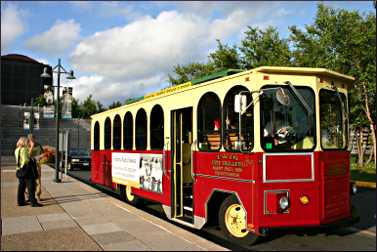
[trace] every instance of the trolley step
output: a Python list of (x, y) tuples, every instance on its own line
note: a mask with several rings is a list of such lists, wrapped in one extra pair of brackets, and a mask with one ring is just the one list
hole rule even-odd
[(184, 206), (183, 208), (188, 211), (193, 212), (193, 208), (192, 207)]

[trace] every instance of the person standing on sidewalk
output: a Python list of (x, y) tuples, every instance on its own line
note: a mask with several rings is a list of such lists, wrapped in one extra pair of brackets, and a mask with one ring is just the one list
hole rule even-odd
[[(18, 206), (22, 206), (26, 205), (25, 196), (25, 191), (27, 185), (29, 192), (29, 200), (31, 204), (32, 207), (38, 207), (42, 206), (42, 205), (38, 203), (35, 197), (35, 177), (33, 176), (31, 177), (18, 177), (19, 181), (18, 189), (17, 194), (17, 200)], [(26, 164), (30, 163), (30, 158), (28, 148), (28, 139), (25, 137), (21, 137), (16, 144), (15, 157), (17, 164), (16, 170), (17, 169), (18, 170)]]
[[(29, 150), (29, 154), (31, 158), (34, 158), (43, 154), (43, 148), (36, 140), (33, 134), (28, 134)], [(40, 201), (41, 201), (42, 188), (41, 185), (41, 165), (40, 161), (36, 161), (38, 173), (38, 175), (35, 181), (36, 187), (36, 192), (35, 192), (37, 200)]]

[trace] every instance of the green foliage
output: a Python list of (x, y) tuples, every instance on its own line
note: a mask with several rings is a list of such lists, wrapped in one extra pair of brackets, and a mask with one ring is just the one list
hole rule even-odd
[(90, 94), (84, 101), (81, 105), (81, 114), (82, 118), (90, 118), (91, 115), (97, 113), (98, 109), (97, 110), (97, 105), (96, 101), (92, 99), (92, 95)]
[(122, 103), (119, 101), (114, 101), (113, 103), (109, 105), (109, 109), (116, 108), (122, 106)]
[(172, 75), (168, 75), (169, 81), (172, 85), (176, 85), (184, 83), (194, 79), (202, 77), (224, 69), (236, 69), (240, 68), (240, 57), (236, 46), (231, 47), (225, 44), (221, 43), (221, 41), (217, 39), (217, 49), (213, 52), (209, 54), (207, 63), (191, 63), (184, 66), (178, 65), (174, 67), (174, 72), (177, 77), (175, 79)]
[(34, 101), (33, 104), (34, 106), (38, 106), (39, 105), (41, 107), (45, 106), (46, 104), (47, 106), (47, 103), (43, 95), (38, 96)]
[(174, 72), (177, 77), (176, 79), (169, 74), (169, 81), (174, 85), (180, 84), (202, 76), (209, 75), (215, 72), (226, 69), (237, 69), (244, 68), (248, 69), (264, 65), (279, 65), (284, 66), (291, 65), (291, 54), (288, 45), (288, 40), (280, 39), (276, 28), (269, 27), (264, 31), (257, 28), (249, 27), (245, 33), (246, 37), (241, 42), (241, 46), (240, 47), (223, 44), (220, 40), (217, 40), (217, 47), (215, 51), (209, 54), (207, 63), (191, 63), (184, 66), (178, 65), (174, 67)]
[(96, 102), (97, 106), (97, 113), (99, 113), (105, 111), (106, 109), (101, 102), (98, 101)]
[(240, 61), (238, 52), (236, 46), (230, 47), (226, 44), (222, 44), (220, 40), (217, 40), (217, 48), (214, 52), (210, 53), (208, 57), (209, 59), (209, 64), (213, 65), (216, 71), (224, 69), (238, 69), (242, 66), (240, 66)]
[(90, 95), (81, 103), (80, 104), (78, 99), (73, 98), (72, 103), (72, 117), (75, 118), (82, 118), (89, 119), (91, 115), (104, 111), (105, 109), (102, 104), (98, 101), (95, 101), (92, 97), (92, 95)]
[(83, 117), (81, 115), (82, 113), (81, 108), (79, 104), (78, 100), (72, 97), (72, 118), (79, 118)]
[(241, 61), (242, 66), (247, 69), (254, 68), (260, 66), (287, 66), (291, 65), (291, 54), (288, 45), (288, 40), (280, 39), (279, 34), (276, 28), (269, 26), (265, 31), (255, 28), (249, 26), (247, 31), (245, 33), (246, 37), (241, 41), (240, 51), (242, 52)]
[(169, 81), (172, 85), (176, 85), (184, 83), (196, 78), (206, 75), (208, 75), (215, 71), (215, 67), (213, 64), (209, 63), (205, 64), (199, 63), (191, 63), (185, 66), (178, 65), (174, 67), (174, 71), (177, 76), (177, 78), (172, 77), (174, 76), (168, 75)]

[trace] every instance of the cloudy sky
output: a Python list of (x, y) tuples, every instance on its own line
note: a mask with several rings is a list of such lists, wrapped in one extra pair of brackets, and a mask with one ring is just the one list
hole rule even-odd
[[(152, 91), (168, 86), (167, 75), (172, 74), (174, 65), (206, 61), (208, 53), (216, 48), (216, 38), (231, 45), (239, 43), (247, 26), (256, 26), (263, 28), (269, 25), (277, 27), (282, 37), (288, 37), (288, 26), (295, 25), (302, 28), (307, 24), (312, 24), (315, 17), (317, 2), (279, 1), (205, 2), (201, 1), (189, 2), (132, 2), (124, 1), (120, 2), (52, 1), (31, 2), (1, 1), (1, 56), (12, 53), (23, 54), (42, 62), (55, 66), (60, 57), (66, 70), (73, 69), (77, 78), (73, 81), (63, 80), (62, 85), (73, 87), (73, 95), (81, 100), (92, 94), (94, 98), (107, 105), (116, 100), (123, 101), (127, 98), (140, 96)], [(375, 11), (372, 1), (334, 1), (324, 3), (332, 7), (359, 11), (363, 13)]]

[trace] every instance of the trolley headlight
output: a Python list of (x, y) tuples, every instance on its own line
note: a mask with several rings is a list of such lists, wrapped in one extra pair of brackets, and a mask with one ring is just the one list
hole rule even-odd
[(282, 196), (279, 200), (279, 206), (282, 211), (284, 211), (288, 209), (289, 205), (289, 200), (287, 196)]
[(351, 191), (352, 195), (356, 195), (358, 191), (357, 187), (355, 183), (352, 183), (351, 186)]
[(285, 214), (289, 213), (290, 203), (289, 191), (285, 190), (266, 190), (264, 194), (265, 199), (264, 204), (264, 213), (267, 214)]

